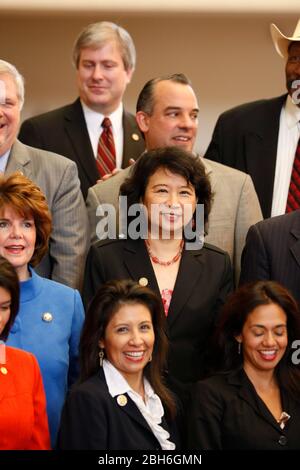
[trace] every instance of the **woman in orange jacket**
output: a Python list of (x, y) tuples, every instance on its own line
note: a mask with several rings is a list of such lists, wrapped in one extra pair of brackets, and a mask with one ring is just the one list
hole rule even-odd
[(0, 431), (0, 450), (45, 450), (50, 448), (50, 442), (44, 390), (41, 375), (37, 361), (32, 354), (4, 345), (10, 329), (18, 312), (19, 300), (19, 280), (13, 268), (7, 260), (0, 256), (0, 404), (1, 408)]

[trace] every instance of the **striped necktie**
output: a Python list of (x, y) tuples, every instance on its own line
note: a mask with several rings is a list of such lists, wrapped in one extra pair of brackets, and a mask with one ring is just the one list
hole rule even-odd
[(102, 122), (101, 126), (104, 128), (99, 139), (97, 151), (97, 157), (96, 162), (99, 173), (101, 177), (107, 174), (112, 172), (116, 167), (116, 157), (114, 141), (111, 126), (111, 122), (109, 118), (105, 117)]
[(300, 137), (297, 146), (294, 160), (289, 189), (286, 208), (286, 213), (291, 212), (295, 210), (300, 208)]

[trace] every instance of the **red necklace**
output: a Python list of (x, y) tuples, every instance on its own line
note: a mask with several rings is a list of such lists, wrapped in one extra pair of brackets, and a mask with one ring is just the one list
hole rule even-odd
[(183, 250), (184, 245), (184, 241), (182, 238), (180, 245), (178, 253), (170, 260), (168, 261), (163, 261), (161, 260), (157, 257), (152, 254), (148, 240), (145, 240), (146, 245), (149, 256), (153, 262), (153, 263), (158, 264), (162, 266), (169, 266), (177, 262), (181, 255)]

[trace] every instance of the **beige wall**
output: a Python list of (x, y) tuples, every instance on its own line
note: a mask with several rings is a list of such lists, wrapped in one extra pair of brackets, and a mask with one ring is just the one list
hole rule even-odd
[(243, 15), (163, 14), (114, 14), (53, 14), (45, 16), (38, 14), (1, 14), (0, 43), (0, 57), (15, 64), (26, 78), (26, 101), (23, 118), (69, 103), (77, 96), (70, 56), (73, 42), (81, 28), (92, 21), (109, 20), (117, 22), (129, 30), (135, 42), (138, 56), (137, 69), (125, 97), (125, 104), (129, 110), (134, 111), (137, 94), (147, 79), (161, 74), (173, 72), (185, 72), (191, 79), (200, 101), (200, 129), (198, 139), (197, 148), (201, 153), (206, 149), (216, 120), (220, 112), (242, 102), (279, 95), (284, 92), (284, 62), (274, 51), (269, 32), (269, 24), (274, 21), (285, 33), (293, 33), (297, 19), (294, 15)]

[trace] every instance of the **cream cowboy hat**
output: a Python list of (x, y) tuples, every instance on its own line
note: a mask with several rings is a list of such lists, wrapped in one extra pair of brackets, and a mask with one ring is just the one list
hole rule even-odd
[(271, 24), (270, 27), (271, 34), (274, 45), (276, 49), (280, 56), (284, 57), (282, 58), (287, 58), (288, 54), (288, 48), (290, 43), (296, 41), (300, 41), (300, 19), (299, 19), (295, 30), (292, 37), (288, 37), (283, 34), (278, 28), (275, 24)]

